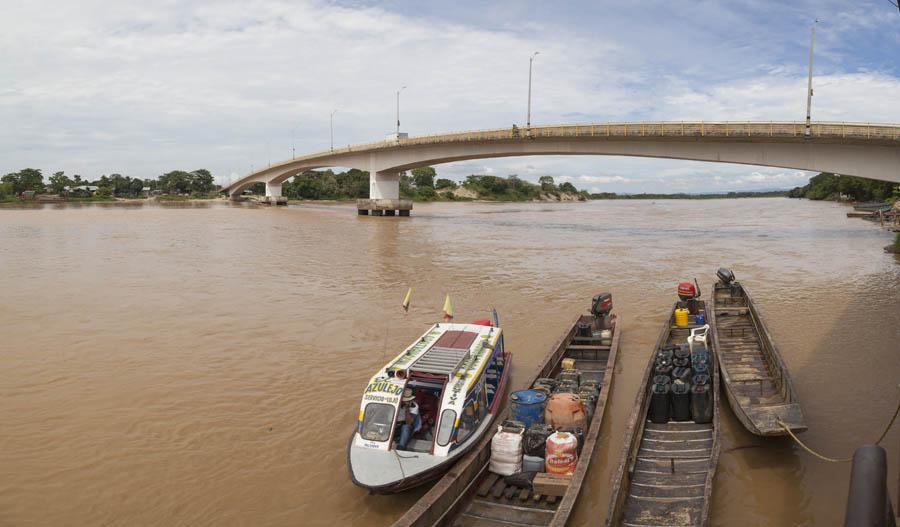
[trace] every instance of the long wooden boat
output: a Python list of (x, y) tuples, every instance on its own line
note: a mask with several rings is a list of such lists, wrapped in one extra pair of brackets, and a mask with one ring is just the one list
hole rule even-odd
[[(779, 421), (796, 433), (807, 429), (802, 411), (787, 368), (746, 287), (738, 282), (724, 283), (721, 277), (714, 287), (714, 307), (711, 317), (715, 322), (718, 347), (718, 360), (729, 404), (740, 421), (751, 433), (762, 436), (777, 436), (786, 434)], [(733, 280), (733, 275), (728, 271), (726, 280)]]
[[(376, 493), (385, 494), (399, 492), (438, 478), (486, 436), (500, 408), (511, 367), (511, 354), (505, 348), (502, 330), (486, 319), (469, 324), (437, 323), (372, 377), (363, 394), (357, 426), (350, 439), (347, 456), (351, 478), (355, 484)], [(401, 403), (407, 396), (414, 397), (419, 409), (421, 428), (413, 434), (405, 449), (400, 450)]]
[[(676, 326), (674, 312), (682, 304), (678, 302), (665, 323), (645, 371), (625, 438), (625, 444), (613, 484), (606, 526), (706, 526), (709, 521), (709, 507), (719, 450), (718, 378), (716, 360), (711, 356), (708, 363), (713, 406), (711, 422), (700, 424), (690, 421), (670, 421), (660, 424), (649, 421), (651, 390), (657, 356), (664, 347), (685, 344), (691, 330), (700, 328), (695, 316), (690, 316), (688, 325), (684, 327)], [(713, 337), (707, 344), (709, 354), (716, 355), (714, 333), (710, 327), (709, 333)], [(696, 299), (699, 314), (707, 315), (706, 302)]]
[[(612, 382), (620, 335), (621, 320), (607, 313), (599, 316), (592, 314), (578, 316), (542, 360), (525, 386), (529, 387), (539, 378), (551, 377), (560, 370), (563, 359), (574, 358), (583, 378), (599, 380), (601, 388), (571, 482), (562, 497), (541, 496), (528, 489), (507, 484), (504, 478), (490, 472), (488, 468), (491, 455), (491, 437), (487, 436), (440, 480), (405, 514), (395, 523), (393, 527), (458, 526), (466, 525), (545, 526), (561, 527), (566, 524), (577, 500), (594, 451), (596, 447)], [(603, 329), (612, 330), (608, 346), (594, 334)], [(590, 324), (591, 336), (580, 336), (578, 328)], [(500, 413), (498, 422), (507, 418), (508, 408)]]

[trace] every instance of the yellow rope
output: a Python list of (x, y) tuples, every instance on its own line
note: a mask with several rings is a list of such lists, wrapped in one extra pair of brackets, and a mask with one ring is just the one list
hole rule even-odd
[[(840, 463), (852, 461), (853, 457), (847, 458), (831, 458), (823, 455), (813, 450), (801, 441), (781, 419), (778, 419), (777, 422), (793, 440), (809, 453), (818, 458), (828, 462)], [(898, 404), (893, 416), (879, 438), (875, 443), (876, 445), (881, 443), (896, 420), (897, 417), (900, 412), (900, 400)]]
[(812, 455), (824, 461), (838, 463), (851, 461), (853, 458), (831, 458), (818, 453), (813, 450), (802, 442), (780, 418), (777, 422), (789, 435), (795, 442)]

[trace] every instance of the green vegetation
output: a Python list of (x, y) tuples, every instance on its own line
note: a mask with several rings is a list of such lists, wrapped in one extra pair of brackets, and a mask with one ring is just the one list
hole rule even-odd
[[(8, 174), (0, 178), (0, 202), (17, 201), (23, 192), (33, 191), (37, 194), (47, 193), (62, 196), (71, 201), (108, 201), (117, 198), (135, 198), (142, 197), (144, 188), (166, 195), (189, 196), (194, 199), (199, 198), (214, 197), (217, 190), (212, 174), (206, 168), (189, 172), (177, 170), (166, 173), (155, 179), (146, 179), (132, 178), (115, 173), (108, 176), (104, 175), (93, 181), (87, 180), (76, 174), (71, 178), (61, 171), (55, 173), (47, 179), (49, 183), (45, 185), (42, 172), (38, 169), (27, 168), (17, 172)], [(92, 190), (85, 187), (97, 187)]]
[(802, 187), (796, 187), (788, 193), (788, 197), (799, 198), (805, 198), (813, 200), (827, 200), (838, 201), (842, 199), (847, 199), (857, 201), (884, 201), (900, 193), (900, 186), (887, 182), (824, 172), (811, 178), (808, 184)]
[(676, 193), (671, 194), (651, 193), (629, 194), (603, 193), (596, 193), (590, 194), (590, 199), (695, 199), (723, 199), (746, 198), (773, 197), (783, 197), (788, 195), (788, 191), (743, 191), (741, 192), (732, 192), (713, 194), (698, 194)]
[[(576, 189), (569, 181), (555, 186), (552, 177), (542, 176), (540, 186), (527, 182), (514, 175), (505, 178), (487, 175), (471, 175), (461, 184), (446, 178), (437, 178), (437, 171), (432, 167), (420, 167), (400, 176), (400, 198), (418, 201), (467, 201), (474, 198), (457, 196), (453, 192), (461, 187), (477, 195), (478, 199), (502, 201), (528, 201), (540, 198), (542, 193), (557, 196), (564, 192), (572, 193), (587, 200), (587, 193)], [(346, 172), (322, 171), (306, 171), (285, 182), (282, 186), (282, 194), (290, 199), (335, 200), (349, 200), (369, 197), (369, 172), (352, 169)], [(264, 185), (258, 184), (250, 187), (251, 193), (264, 194)]]
[(893, 243), (889, 245), (884, 248), (888, 253), (900, 254), (900, 232), (898, 232)]
[[(331, 170), (321, 171), (305, 171), (282, 184), (282, 194), (290, 199), (335, 200), (348, 200), (368, 197), (369, 189), (369, 172), (352, 169), (348, 171), (336, 173)], [(265, 190), (265, 185), (261, 183), (250, 188), (253, 193), (263, 194)]]

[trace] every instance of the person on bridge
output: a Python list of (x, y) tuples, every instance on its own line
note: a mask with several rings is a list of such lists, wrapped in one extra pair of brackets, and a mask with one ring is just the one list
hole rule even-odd
[(400, 424), (400, 436), (397, 445), (397, 450), (406, 450), (407, 446), (413, 435), (421, 430), (421, 419), (418, 405), (416, 402), (414, 393), (411, 388), (405, 388), (403, 394), (399, 411), (398, 420)]

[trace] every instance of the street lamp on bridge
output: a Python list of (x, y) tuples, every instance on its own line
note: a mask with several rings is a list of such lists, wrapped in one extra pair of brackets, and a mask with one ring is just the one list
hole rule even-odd
[(407, 88), (404, 86), (397, 90), (396, 95), (396, 127), (397, 125), (396, 132), (396, 136), (399, 141), (400, 135), (400, 92)]
[(806, 116), (805, 137), (807, 138), (811, 138), (811, 99), (813, 95), (812, 81), (813, 59), (814, 38), (815, 28), (818, 22), (817, 18), (811, 28), (810, 40), (809, 55), (808, 86), (807, 97), (807, 109)]
[(335, 114), (338, 110), (336, 109), (331, 112), (330, 117), (330, 131), (331, 145), (330, 149), (332, 152), (334, 148), (333, 129), (333, 119)]
[(528, 91), (528, 104), (527, 115), (526, 128), (530, 131), (531, 119), (531, 104), (532, 82), (533, 59), (539, 54), (539, 51), (535, 51), (531, 56), (529, 60), (529, 68)]

